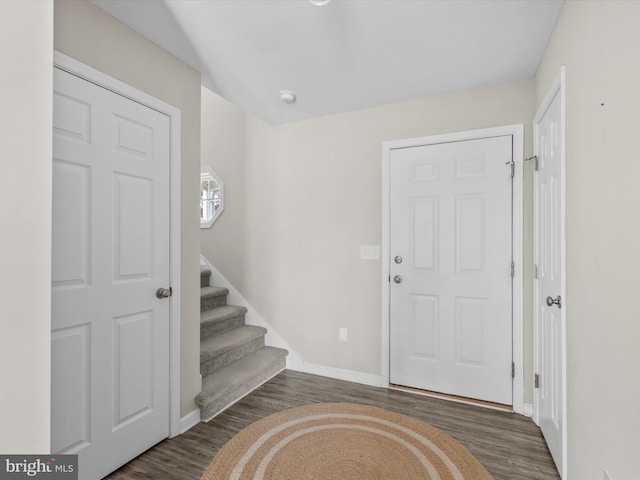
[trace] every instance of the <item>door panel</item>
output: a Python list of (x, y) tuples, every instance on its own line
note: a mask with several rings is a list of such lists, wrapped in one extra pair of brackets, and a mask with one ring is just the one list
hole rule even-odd
[(151, 270), (153, 249), (145, 250), (144, 245), (153, 245), (153, 234), (152, 225), (154, 208), (152, 194), (153, 185), (151, 180), (118, 173), (114, 175), (113, 201), (114, 227), (112, 248), (114, 252), (114, 283), (151, 278)]
[(485, 212), (484, 197), (481, 195), (456, 195), (456, 273), (482, 272), (484, 269), (484, 258), (485, 250), (484, 239)]
[(89, 166), (68, 163), (55, 158), (53, 165), (53, 183), (57, 185), (66, 185), (65, 189), (59, 189), (53, 192), (56, 208), (66, 213), (59, 217), (53, 235), (52, 241), (56, 255), (52, 260), (52, 282), (54, 288), (66, 286), (90, 286), (90, 258), (91, 254), (90, 237), (91, 228), (90, 223), (90, 194), (91, 170)]
[(427, 295), (410, 294), (412, 304), (411, 315), (413, 322), (413, 356), (432, 359), (437, 358), (437, 345), (436, 340), (438, 337), (438, 297)]
[(456, 341), (455, 345), (456, 361), (459, 364), (464, 364), (482, 366), (484, 362), (483, 353), (486, 349), (484, 345), (485, 319), (486, 299), (482, 298), (465, 298), (457, 297), (455, 300), (455, 331)]
[(57, 451), (74, 451), (82, 448), (90, 442), (90, 377), (89, 370), (90, 360), (89, 356), (90, 326), (86, 324), (67, 328), (62, 328), (52, 333), (52, 362), (56, 367), (55, 373), (52, 384), (52, 412), (56, 412), (52, 419), (53, 444)]
[(538, 361), (539, 384), (536, 404), (538, 421), (558, 469), (562, 470), (562, 438), (563, 432), (562, 399), (562, 372), (563, 340), (562, 330), (564, 305), (546, 305), (547, 297), (554, 299), (561, 295), (563, 288), (563, 254), (562, 249), (563, 227), (561, 220), (562, 205), (561, 201), (563, 181), (561, 163), (562, 141), (561, 116), (561, 97), (558, 92), (537, 126), (537, 152), (538, 170), (536, 176), (536, 241), (538, 273), (535, 298), (537, 315)]
[(155, 298), (155, 289), (169, 286), (169, 120), (167, 116), (56, 68), (54, 72), (52, 330), (52, 452), (79, 455), (80, 478), (101, 478), (168, 435), (169, 417), (169, 300)]
[[(390, 162), (390, 235), (391, 277), (402, 276), (401, 283), (390, 282), (390, 383), (507, 404), (512, 403), (511, 364), (512, 360), (511, 277), (511, 170), (506, 164), (512, 160), (512, 136), (499, 137), (391, 150)], [(395, 262), (395, 256), (403, 257), (400, 263)]]
[(437, 213), (438, 209), (437, 198), (429, 197), (413, 198), (412, 207), (412, 223), (411, 227), (412, 232), (411, 241), (413, 254), (412, 257), (414, 269), (429, 270), (433, 270), (437, 268), (437, 256), (436, 258), (438, 231)]

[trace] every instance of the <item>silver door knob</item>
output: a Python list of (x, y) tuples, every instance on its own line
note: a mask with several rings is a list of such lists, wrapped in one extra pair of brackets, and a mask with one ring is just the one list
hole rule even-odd
[(558, 308), (561, 308), (561, 296), (556, 296), (558, 297), (554, 299), (550, 296), (546, 297), (546, 305), (549, 306), (553, 306), (554, 304), (558, 306)]
[(401, 256), (395, 256), (394, 261), (397, 265), (398, 264), (402, 263), (403, 259)]
[(401, 283), (403, 280), (402, 276), (400, 275), (396, 275), (393, 277), (393, 281), (397, 284)]
[(171, 288), (167, 289), (163, 288), (158, 288), (156, 292), (156, 297), (160, 299), (170, 297), (172, 294), (172, 290)]

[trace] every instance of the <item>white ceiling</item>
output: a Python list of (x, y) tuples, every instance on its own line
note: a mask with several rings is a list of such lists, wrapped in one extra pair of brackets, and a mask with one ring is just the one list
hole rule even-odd
[[(90, 0), (95, 4), (201, 72), (203, 84), (235, 104), (271, 123), (282, 123), (520, 79), (531, 78), (535, 73), (562, 6), (562, 0), (335, 0), (321, 7), (302, 0)], [(290, 106), (281, 102), (278, 93), (283, 89), (296, 91), (298, 101)]]

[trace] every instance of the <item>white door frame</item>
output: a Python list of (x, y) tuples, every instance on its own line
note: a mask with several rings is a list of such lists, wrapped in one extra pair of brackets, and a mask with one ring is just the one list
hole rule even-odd
[[(539, 155), (538, 146), (539, 124), (556, 96), (560, 94), (561, 122), (560, 128), (561, 132), (560, 166), (562, 177), (562, 182), (560, 186), (560, 247), (563, 260), (561, 264), (561, 274), (562, 278), (560, 295), (562, 299), (562, 306), (560, 310), (561, 326), (561, 358), (562, 432), (562, 464), (559, 469), (561, 478), (567, 480), (568, 451), (567, 432), (567, 370), (566, 347), (567, 343), (566, 328), (567, 311), (566, 246), (566, 77), (565, 66), (561, 66), (560, 71), (538, 109), (533, 121), (534, 137), (534, 156)], [(540, 306), (538, 301), (538, 282), (534, 279), (533, 305), (534, 309), (534, 364), (535, 372), (539, 372), (541, 359), (539, 353), (540, 344), (538, 315)], [(534, 171), (534, 264), (538, 266), (539, 246), (537, 241), (538, 237), (539, 213), (537, 209), (539, 182), (538, 175)], [(539, 390), (534, 388), (534, 422), (539, 425)]]
[(170, 297), (169, 346), (169, 436), (173, 437), (180, 434), (180, 340), (181, 318), (181, 289), (180, 274), (181, 270), (180, 229), (180, 166), (181, 162), (180, 153), (181, 113), (179, 109), (164, 102), (57, 51), (54, 54), (54, 66), (106, 89), (130, 99), (168, 116), (170, 120), (170, 263), (170, 284), (174, 294)]
[(513, 383), (513, 412), (524, 414), (523, 321), (523, 190), (524, 128), (522, 124), (431, 136), (383, 142), (382, 151), (382, 237), (381, 251), (382, 257), (382, 282), (381, 375), (383, 387), (389, 385), (390, 337), (389, 333), (390, 311), (390, 298), (389, 283), (390, 267), (389, 250), (390, 234), (389, 230), (390, 220), (390, 161), (391, 151), (396, 149), (509, 135), (513, 135), (513, 147), (512, 156), (514, 164), (512, 245), (515, 268), (513, 282), (513, 361), (515, 365)]

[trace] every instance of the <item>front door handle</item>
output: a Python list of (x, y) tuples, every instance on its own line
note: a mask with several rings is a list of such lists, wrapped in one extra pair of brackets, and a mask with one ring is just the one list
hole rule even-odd
[(397, 284), (398, 284), (402, 283), (403, 279), (401, 275), (396, 275), (393, 277), (393, 281)]
[(553, 306), (554, 304), (558, 306), (558, 308), (561, 308), (561, 296), (557, 296), (555, 299), (550, 296), (549, 296), (547, 297), (546, 298), (546, 305), (549, 306)]

